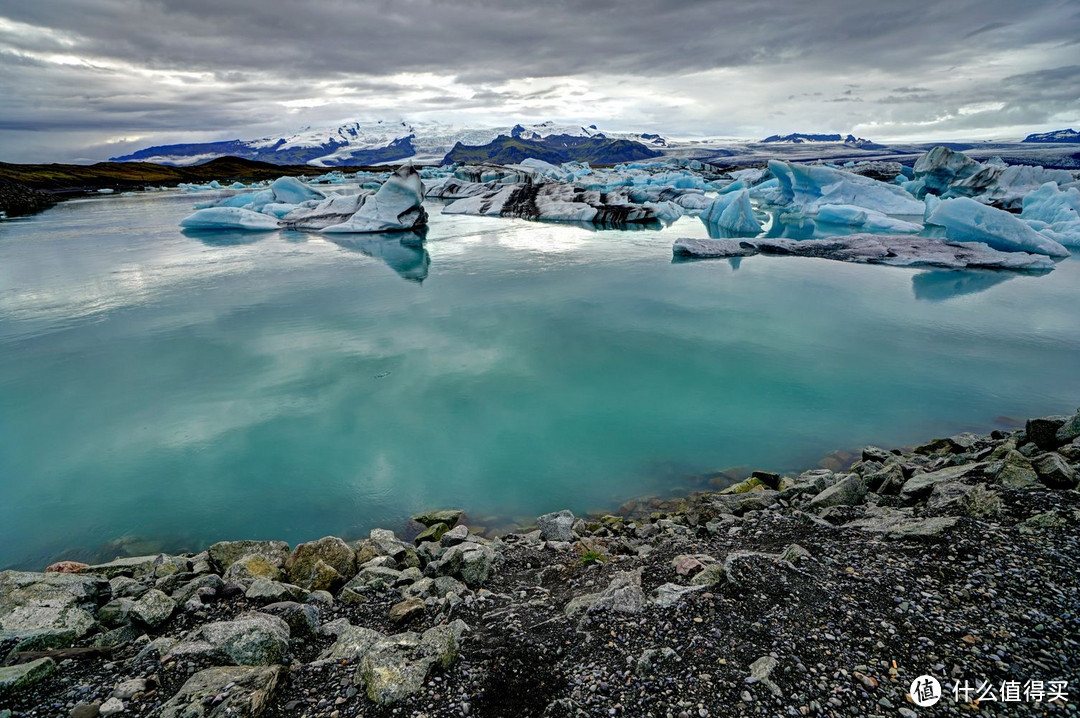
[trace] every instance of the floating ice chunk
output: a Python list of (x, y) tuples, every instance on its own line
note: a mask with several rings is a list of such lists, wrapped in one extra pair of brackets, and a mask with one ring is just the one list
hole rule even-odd
[(781, 202), (781, 194), (782, 192), (779, 179), (774, 177), (754, 185), (750, 190), (751, 197), (765, 203), (776, 204)]
[(943, 197), (972, 197), (985, 204), (991, 204), (1006, 209), (1019, 209), (1024, 197), (1048, 182), (1066, 184), (1074, 181), (1069, 171), (1048, 169), (1041, 166), (1017, 165), (1002, 167), (987, 165), (974, 174), (951, 185)]
[(707, 197), (703, 194), (689, 193), (676, 197), (673, 201), (686, 210), (695, 211), (700, 211), (705, 209), (712, 204), (712, 199)]
[(720, 194), (725, 194), (739, 191), (744, 189), (748, 189), (748, 185), (743, 180), (739, 179), (716, 190)]
[(424, 190), (422, 180), (410, 162), (396, 170), (376, 192), (365, 200), (356, 213), (343, 223), (327, 226), (322, 231), (330, 233), (357, 233), (402, 231), (415, 229), (427, 225), (427, 214), (422, 204)]
[(943, 146), (939, 146), (932, 149), (917, 159), (913, 167), (914, 179), (921, 180), (925, 188), (937, 194), (942, 194), (955, 182), (971, 176), (980, 170), (983, 166), (965, 155)]
[(602, 193), (596, 190), (585, 190), (566, 183), (508, 185), (473, 196), (457, 200), (445, 206), (443, 212), (447, 214), (462, 214), (486, 216), (516, 217), (533, 220), (586, 222), (617, 225), (628, 223), (655, 221), (657, 217), (654, 211), (648, 207), (630, 202), (626, 195), (615, 192)]
[(191, 229), (239, 229), (257, 231), (275, 230), (279, 228), (278, 220), (273, 217), (243, 208), (235, 207), (215, 207), (198, 210), (181, 221), (180, 226)]
[(247, 187), (241, 182), (237, 181), (228, 186), (231, 189), (244, 189)]
[(923, 214), (923, 219), (925, 223), (929, 217), (941, 202), (941, 198), (937, 195), (927, 193), (924, 198), (924, 202), (925, 208)]
[(738, 234), (758, 234), (761, 230), (761, 224), (754, 215), (753, 208), (750, 201), (750, 192), (744, 189), (733, 193), (718, 195), (709, 206), (699, 215), (704, 223)]
[(270, 187), (275, 201), (281, 203), (299, 204), (305, 201), (314, 199), (321, 200), (327, 196), (322, 191), (309, 187), (295, 177), (280, 177), (273, 182)]
[(761, 182), (765, 177), (767, 170), (763, 168), (746, 168), (748, 169), (736, 170), (728, 172), (728, 176), (737, 181), (742, 181), (749, 186), (754, 186)]
[(641, 205), (652, 212), (655, 217), (661, 221), (667, 223), (672, 223), (684, 215), (684, 209), (679, 205), (672, 201), (665, 201), (661, 202), (646, 202)]
[(869, 232), (919, 233), (923, 227), (919, 225), (890, 217), (882, 213), (866, 208), (849, 205), (826, 205), (819, 208), (817, 218), (819, 222), (857, 227)]
[(1063, 190), (1051, 181), (1023, 198), (1023, 207), (1020, 217), (1034, 229), (1066, 246), (1073, 247), (1080, 247), (1080, 189), (1073, 187)]
[(298, 209), (299, 205), (291, 203), (269, 203), (260, 208), (259, 212), (279, 219), (284, 217), (293, 211)]
[(980, 203), (968, 198), (944, 199), (927, 219), (928, 223), (945, 227), (947, 236), (951, 241), (982, 242), (995, 249), (1007, 252), (1030, 252), (1055, 257), (1066, 257), (1070, 253), (1060, 243), (1041, 234), (1010, 213)]
[(771, 160), (768, 166), (779, 182), (779, 204), (793, 204), (807, 212), (813, 212), (825, 205), (854, 205), (876, 210), (885, 214), (906, 215), (917, 215), (923, 212), (923, 204), (902, 188), (864, 176), (822, 166), (810, 166)]
[(955, 269), (969, 268), (985, 268), (1047, 271), (1054, 268), (1054, 261), (1045, 256), (1021, 252), (1001, 252), (976, 242), (947, 242), (930, 238), (914, 236), (856, 234), (825, 239), (806, 239), (802, 240), (774, 238), (734, 239), (713, 239), (679, 238), (673, 244), (673, 254), (677, 257), (700, 258), (724, 258), (771, 254), (820, 258), (856, 263), (940, 267)]
[(331, 195), (324, 200), (311, 207), (300, 207), (294, 209), (282, 218), (283, 225), (292, 229), (320, 230), (330, 226), (344, 223), (357, 213), (364, 202), (372, 193), (364, 190), (361, 194), (345, 195)]

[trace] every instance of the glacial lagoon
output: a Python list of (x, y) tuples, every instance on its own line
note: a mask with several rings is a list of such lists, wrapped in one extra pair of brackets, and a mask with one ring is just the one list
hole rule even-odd
[(326, 535), (358, 536), (374, 526), (398, 527), (416, 510), (448, 506), (468, 508), (473, 524), (520, 520), (554, 509), (611, 510), (629, 498), (697, 489), (702, 474), (737, 465), (784, 470), (814, 465), (826, 453), (872, 443), (889, 447), (967, 430), (988, 431), (1018, 418), (1075, 411), (1080, 389), (1080, 323), (1075, 300), (1080, 261), (1070, 257), (1047, 275), (917, 270), (776, 257), (673, 262), (673, 239), (708, 236), (701, 221), (688, 216), (663, 229), (624, 231), (440, 213), (434, 202), (427, 237), (335, 237), (299, 232), (183, 232), (177, 226), (198, 195), (169, 192), (71, 201), (34, 217), (0, 223), (0, 567), (39, 567), (56, 558), (95, 558), (128, 550), (191, 549), (225, 538), (275, 538), (296, 542)]

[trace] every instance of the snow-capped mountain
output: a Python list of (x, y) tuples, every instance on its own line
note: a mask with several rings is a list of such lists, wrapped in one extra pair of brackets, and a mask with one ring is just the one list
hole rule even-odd
[(1026, 143), (1080, 143), (1080, 132), (1072, 129), (1064, 129), (1045, 133), (1030, 134), (1022, 141)]
[(841, 143), (858, 147), (872, 146), (874, 144), (869, 140), (849, 134), (845, 136), (838, 134), (819, 134), (793, 133), (786, 135), (772, 135), (761, 140), (761, 143), (803, 144), (814, 143)]
[(193, 164), (217, 157), (229, 155), (279, 164), (308, 164), (320, 167), (347, 165), (368, 165), (411, 159), (420, 162), (440, 163), (456, 146), (474, 147), (488, 145), (501, 136), (514, 140), (543, 142), (549, 138), (583, 138), (586, 144), (598, 144), (588, 140), (624, 140), (642, 144), (645, 148), (656, 150), (667, 146), (667, 139), (657, 134), (600, 131), (595, 125), (583, 126), (559, 125), (552, 122), (489, 128), (461, 128), (437, 122), (378, 121), (352, 122), (331, 128), (304, 128), (293, 134), (249, 140), (230, 140), (218, 142), (180, 144), (149, 147), (124, 156), (114, 157), (111, 161), (147, 161), (161, 164), (182, 165)]

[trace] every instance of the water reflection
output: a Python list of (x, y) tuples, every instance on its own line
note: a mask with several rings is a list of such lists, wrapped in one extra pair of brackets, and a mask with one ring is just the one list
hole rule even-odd
[(961, 296), (983, 292), (999, 284), (1022, 275), (1016, 272), (985, 270), (937, 270), (916, 274), (912, 279), (914, 297), (918, 300), (938, 302)]
[(427, 278), (430, 262), (430, 255), (423, 246), (425, 232), (407, 232), (405, 233), (386, 233), (355, 235), (325, 235), (326, 239), (344, 249), (358, 252), (367, 256), (379, 259), (405, 279), (420, 282)]
[(208, 246), (215, 247), (236, 246), (252, 244), (267, 237), (270, 233), (278, 231), (271, 229), (260, 231), (232, 229), (217, 230), (213, 229), (182, 229), (181, 232), (184, 236), (196, 239)]

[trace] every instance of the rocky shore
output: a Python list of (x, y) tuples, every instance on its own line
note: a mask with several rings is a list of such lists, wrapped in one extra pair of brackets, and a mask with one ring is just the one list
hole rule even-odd
[[(378, 529), (359, 542), (329, 537), (292, 547), (275, 541), (223, 541), (198, 554), (129, 557), (93, 567), (66, 561), (40, 573), (0, 571), (0, 716), (269, 716), (658, 716), (792, 715), (865, 716), (1075, 714), (1080, 670), (1080, 495), (1076, 492), (1080, 453), (1080, 413), (1030, 420), (1022, 431), (948, 437), (906, 450), (867, 447), (851, 466), (784, 476), (762, 471), (719, 492), (704, 492), (615, 515), (576, 517), (566, 511), (539, 517), (536, 527), (491, 540), (470, 532), (467, 515), (454, 509), (415, 516), (415, 537)], [(933, 708), (920, 708), (910, 696), (912, 681), (925, 674), (936, 678), (944, 695)]]
[(6, 180), (0, 178), (0, 212), (9, 217), (21, 216), (35, 213), (46, 209), (56, 203), (56, 200), (46, 193), (31, 188), (19, 183)]

